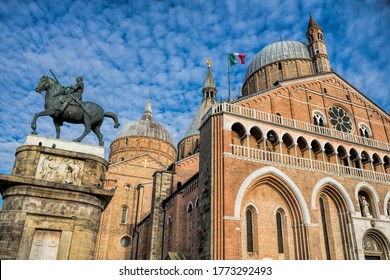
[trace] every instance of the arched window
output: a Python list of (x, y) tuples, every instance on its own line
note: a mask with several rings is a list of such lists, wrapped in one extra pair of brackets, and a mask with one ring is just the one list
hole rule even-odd
[(127, 216), (128, 207), (126, 206), (122, 206), (121, 219), (120, 223), (123, 224), (127, 223), (126, 222)]
[(284, 253), (283, 235), (283, 231), (282, 216), (280, 212), (279, 211), (276, 213), (276, 217), (277, 233), (278, 249), (278, 253)]
[(360, 190), (358, 193), (358, 197), (360, 209), (362, 217), (373, 218), (371, 217), (377, 218), (375, 204), (374, 199), (370, 194), (370, 193), (363, 190)]
[(189, 202), (189, 203), (187, 207), (187, 213), (191, 213), (193, 209), (193, 205), (192, 202)]
[(357, 168), (361, 168), (359, 158), (359, 156), (356, 150), (352, 148), (350, 151), (350, 161), (352, 166), (353, 164), (353, 167)]
[(252, 253), (254, 252), (254, 241), (253, 222), (253, 213), (251, 209), (249, 207), (246, 211), (246, 224), (247, 242), (247, 252)]
[(325, 210), (325, 205), (324, 201), (322, 197), (319, 198), (320, 210), (322, 226), (323, 230), (324, 242), (326, 254), (327, 261), (331, 259), (329, 241), (328, 228)]
[(326, 119), (324, 114), (322, 112), (315, 110), (315, 112), (314, 110), (312, 114), (313, 116), (313, 121), (314, 125), (322, 127), (325, 127), (326, 123)]
[(368, 125), (364, 124), (365, 123), (360, 123), (359, 126), (359, 133), (361, 137), (367, 138), (371, 138), (372, 134), (372, 133)]
[(252, 148), (260, 149), (261, 143), (263, 138), (261, 130), (257, 127), (253, 127), (250, 129), (249, 142), (249, 147)]
[(173, 228), (173, 224), (171, 216), (169, 216), (167, 220), (168, 234), (167, 246), (168, 251), (171, 251), (172, 247), (172, 240)]
[(244, 142), (246, 135), (246, 131), (244, 127), (239, 123), (236, 123), (232, 125), (231, 129), (231, 140), (232, 144), (237, 145), (243, 145), (246, 143)]
[(306, 140), (305, 140), (302, 136), (297, 139), (297, 145), (299, 149), (300, 155), (297, 156), (305, 157), (305, 151), (309, 148)]
[(371, 161), (370, 157), (366, 151), (362, 151), (361, 156), (361, 161), (363, 165), (364, 169), (369, 170), (373, 169), (371, 167)]
[(373, 158), (373, 163), (374, 171), (377, 172), (383, 172), (383, 168), (382, 170), (381, 165), (382, 163), (380, 157), (375, 153), (372, 158)]
[(314, 159), (319, 160), (318, 157), (318, 153), (319, 155), (322, 151), (321, 146), (317, 140), (313, 140), (311, 144), (312, 151), (314, 158)]
[(333, 163), (334, 164), (336, 163), (335, 158), (335, 151), (333, 147), (330, 143), (326, 143), (324, 147), (325, 154), (327, 158), (326, 158), (329, 163)]
[(292, 137), (287, 133), (285, 134), (284, 134), (282, 138), (283, 144), (283, 151), (284, 149), (287, 154), (290, 154), (290, 150), (294, 147), (294, 143)]
[(279, 142), (278, 135), (273, 131), (269, 131), (267, 134), (267, 138), (266, 143), (268, 152), (269, 151), (275, 151), (275, 147)]
[(388, 156), (385, 156), (383, 160), (383, 164), (385, 171), (385, 173), (389, 173), (390, 167), (390, 160)]
[(348, 155), (346, 152), (345, 148), (343, 146), (339, 146), (337, 150), (339, 161), (345, 166), (349, 166)]

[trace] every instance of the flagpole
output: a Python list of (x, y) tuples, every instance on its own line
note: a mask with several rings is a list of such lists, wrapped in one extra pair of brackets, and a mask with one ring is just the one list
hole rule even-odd
[(229, 50), (227, 58), (228, 68), (228, 102), (230, 102), (231, 95), (230, 88), (230, 59), (229, 55), (230, 51)]

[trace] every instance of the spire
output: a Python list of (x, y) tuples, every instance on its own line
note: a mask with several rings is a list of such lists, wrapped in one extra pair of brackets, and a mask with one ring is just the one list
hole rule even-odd
[(211, 67), (212, 61), (211, 59), (207, 59), (206, 61), (208, 69), (203, 89), (202, 88), (203, 97), (206, 98), (216, 98), (217, 88), (216, 90), (215, 84), (211, 71)]
[(201, 123), (202, 118), (212, 106), (218, 103), (216, 96), (217, 91), (211, 71), (211, 63), (212, 63), (211, 59), (206, 59), (208, 69), (203, 89), (202, 90), (203, 95), (203, 99), (193, 120), (190, 126), (185, 134), (183, 139), (187, 137), (199, 134), (199, 127)]
[(150, 98), (150, 92), (149, 94), (148, 100), (147, 102), (144, 113), (141, 119), (144, 120), (150, 120), (151, 122), (152, 118), (152, 110)]
[(322, 29), (316, 22), (311, 15), (310, 13), (310, 17), (308, 27), (307, 29), (316, 28), (320, 29), (322, 32)]
[(314, 20), (310, 14), (310, 17), (307, 31), (306, 32), (306, 36), (308, 40), (308, 47), (311, 58), (313, 62), (313, 67), (314, 73), (318, 73), (331, 71), (325, 44), (323, 30)]

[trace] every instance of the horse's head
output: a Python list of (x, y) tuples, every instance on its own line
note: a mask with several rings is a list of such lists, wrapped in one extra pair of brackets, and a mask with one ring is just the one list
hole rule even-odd
[(47, 76), (42, 76), (37, 85), (35, 88), (35, 91), (39, 93), (41, 93), (43, 91), (47, 90), (50, 86), (50, 78)]

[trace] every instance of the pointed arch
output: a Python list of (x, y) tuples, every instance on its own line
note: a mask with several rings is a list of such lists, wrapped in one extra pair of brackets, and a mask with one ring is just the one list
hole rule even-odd
[(384, 201), (384, 215), (388, 217), (390, 216), (390, 204), (389, 206), (390, 200), (390, 190), (386, 195)]
[(347, 205), (348, 210), (354, 213), (355, 211), (354, 205), (348, 193), (341, 183), (334, 179), (329, 177), (325, 177), (317, 182), (313, 189), (311, 201), (311, 208), (316, 208), (316, 199), (321, 188), (325, 185), (330, 185), (336, 188), (341, 194), (345, 201)]
[[(362, 241), (361, 240), (364, 251), (365, 259), (370, 259), (367, 257), (374, 256), (378, 256), (379, 258), (380, 259), (385, 260), (389, 260), (390, 258), (390, 250), (389, 245), (390, 243), (388, 239), (385, 234), (383, 234), (380, 230), (372, 228), (370, 228), (364, 233)], [(370, 244), (365, 241), (371, 241)]]
[(371, 209), (376, 212), (374, 213), (376, 214), (372, 213), (374, 217), (378, 218), (380, 217), (379, 204), (379, 196), (374, 187), (369, 184), (365, 182), (362, 182), (358, 183), (355, 189), (355, 198), (358, 203), (359, 201), (359, 192), (363, 192), (367, 194), (369, 197), (365, 198), (372, 204), (374, 201), (374, 205), (371, 205)]
[(354, 213), (354, 206), (348, 193), (342, 185), (337, 181), (329, 177), (327, 177), (320, 180), (314, 187), (312, 195), (312, 208), (316, 208), (318, 202), (319, 212), (319, 224), (322, 229), (322, 235), (320, 239), (323, 244), (323, 248), (327, 259), (354, 259), (357, 258), (353, 249), (354, 245), (354, 241), (353, 232), (350, 227), (351, 221), (351, 213)]
[(298, 187), (285, 173), (274, 167), (267, 167), (261, 168), (255, 171), (247, 177), (240, 187), (236, 197), (234, 209), (234, 218), (240, 219), (240, 213), (242, 201), (245, 193), (248, 188), (258, 179), (265, 175), (272, 175), (276, 177), (285, 183), (287, 187), (291, 190), (297, 200), (302, 213), (303, 223), (310, 226), (311, 222), (309, 211), (307, 205), (301, 192)]

